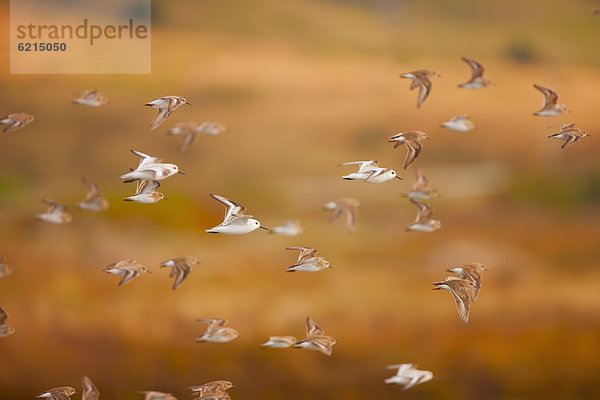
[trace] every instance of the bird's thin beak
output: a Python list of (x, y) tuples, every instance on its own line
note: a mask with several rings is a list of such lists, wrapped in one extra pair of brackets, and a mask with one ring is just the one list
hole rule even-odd
[(269, 230), (270, 229), (261, 225), (260, 228), (265, 230)]
[(164, 200), (170, 200), (166, 197), (163, 197)]
[(179, 170), (178, 173), (181, 174), (186, 175), (186, 173), (182, 171)]
[(395, 178), (399, 178), (398, 179), (402, 180), (404, 179), (399, 176), (395, 176)]
[(189, 105), (190, 105), (192, 104), (186, 101), (185, 103)]
[(329, 268), (332, 268), (333, 270), (334, 267), (330, 265), (329, 264)]
[(234, 385), (230, 386), (233, 388), (238, 388)]

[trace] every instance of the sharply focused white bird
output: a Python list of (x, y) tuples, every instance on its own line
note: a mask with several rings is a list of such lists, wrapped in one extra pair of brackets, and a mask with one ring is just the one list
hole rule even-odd
[(357, 161), (338, 164), (340, 166), (359, 164), (359, 171), (343, 176), (343, 179), (350, 180), (356, 180), (371, 183), (381, 183), (396, 178), (401, 179), (393, 169), (378, 167), (378, 160), (371, 160), (367, 161)]
[(127, 182), (131, 182), (135, 180), (141, 180), (156, 181), (165, 179), (175, 174), (179, 173), (185, 175), (185, 173), (179, 170), (178, 166), (176, 164), (162, 163), (163, 160), (138, 151), (132, 149), (131, 152), (141, 158), (138, 167), (134, 170), (120, 176)]
[(242, 205), (238, 203), (221, 196), (210, 193), (210, 196), (226, 207), (226, 214), (222, 223), (212, 228), (204, 231), (210, 233), (219, 233), (235, 235), (247, 234), (259, 228), (267, 230), (269, 229), (263, 226), (262, 227), (258, 220), (252, 218), (252, 215), (245, 215), (246, 208)]

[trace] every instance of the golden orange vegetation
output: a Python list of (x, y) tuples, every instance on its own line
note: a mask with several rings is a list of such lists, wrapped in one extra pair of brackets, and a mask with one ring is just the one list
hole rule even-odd
[[(135, 399), (137, 390), (162, 390), (186, 399), (187, 386), (227, 378), (238, 387), (230, 392), (233, 399), (311, 399), (417, 398), (424, 399), (593, 398), (599, 389), (600, 353), (600, 208), (600, 185), (598, 95), (600, 18), (591, 16), (592, 2), (539, 1), (514, 3), (468, 0), (453, 2), (219, 0), (215, 2), (186, 0), (177, 2), (154, 1), (152, 75), (35, 76), (9, 75), (7, 57), (0, 75), (0, 113), (27, 112), (36, 116), (35, 124), (0, 137), (0, 250), (16, 273), (0, 280), (0, 303), (18, 333), (0, 340), (0, 399), (29, 398), (53, 386), (78, 386), (82, 373), (92, 378), (105, 399)], [(417, 129), (431, 134), (417, 163), (442, 195), (430, 202), (444, 227), (435, 233), (405, 232), (417, 209), (400, 195), (412, 185), (415, 167), (401, 172), (405, 151), (386, 142), (390, 134)], [(176, 163), (188, 174), (164, 181), (160, 189), (169, 199), (149, 206), (120, 201), (134, 191), (134, 184), (122, 184), (118, 177), (138, 163), (131, 147)], [(214, 192), (240, 202), (267, 227), (299, 217), (307, 233), (291, 239), (258, 231), (239, 238), (203, 233), (220, 222), (224, 209), (207, 195)], [(489, 267), (468, 326), (461, 323), (448, 292), (431, 292), (431, 282), (442, 280), (449, 266), (478, 261)], [(329, 358), (313, 351), (259, 349), (269, 335), (304, 335), (304, 317), (310, 316), (341, 343)], [(374, 186), (340, 179), (353, 168), (336, 167), (338, 162), (377, 159), (405, 179)], [(223, 136), (200, 136), (187, 153), (177, 153), (180, 138), (164, 135), (177, 121), (218, 120), (229, 126)], [(384, 385), (385, 365), (413, 361), (439, 378), (406, 392)], [(343, 197), (356, 197), (361, 203), (356, 233), (347, 235), (341, 222), (329, 225), (322, 204)], [(336, 269), (312, 273), (284, 273), (297, 257), (286, 246), (316, 246)], [(142, 104), (164, 95), (182, 95), (193, 104), (177, 110), (163, 126), (150, 133), (147, 128), (154, 112)], [(195, 318), (223, 317), (241, 336), (228, 344), (193, 343), (204, 328)], [(420, 68), (435, 68), (443, 77), (434, 79), (432, 93), (420, 110), (416, 108), (416, 94), (398, 74)], [(101, 272), (107, 264), (133, 257), (153, 270), (119, 289), (118, 278)], [(100, 184), (112, 207), (99, 215), (72, 207), (84, 197), (83, 175)], [(181, 287), (172, 292), (167, 270), (157, 268), (165, 259), (187, 255), (201, 260)], [(533, 117), (543, 100), (532, 83), (553, 87), (572, 112), (557, 118)], [(478, 92), (456, 88), (469, 77), (462, 55), (480, 60), (497, 85)], [(72, 224), (57, 227), (34, 220), (43, 209), (42, 197), (66, 203), (74, 215)], [(563, 122), (575, 122), (593, 135), (565, 150), (547, 136)], [(75, 106), (69, 101), (83, 90), (96, 88), (109, 97), (109, 105), (96, 109)], [(451, 116), (468, 112), (478, 127), (472, 132), (452, 132), (438, 126)], [(8, 4), (1, 5), (0, 20), (8, 21)], [(0, 42), (0, 54), (8, 54), (8, 40)]]

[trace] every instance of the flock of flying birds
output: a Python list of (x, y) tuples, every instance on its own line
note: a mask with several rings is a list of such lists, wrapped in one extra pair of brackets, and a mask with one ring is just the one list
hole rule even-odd
[[(182, 173), (176, 164), (166, 163), (161, 159), (135, 150), (130, 151), (140, 159), (137, 167), (121, 175), (123, 182), (137, 182), (136, 193), (123, 199), (140, 203), (154, 203), (166, 197), (158, 189), (162, 180)], [(277, 234), (295, 236), (304, 232), (299, 220), (291, 220), (269, 230), (251, 215), (247, 215), (244, 205), (211, 192), (210, 196), (226, 208), (225, 218), (219, 225), (205, 231), (209, 233), (235, 235), (247, 234), (261, 228)], [(466, 323), (469, 319), (470, 303), (477, 301), (483, 273), (487, 268), (477, 262), (447, 269), (455, 276), (447, 276), (444, 281), (433, 283), (433, 290), (447, 289), (454, 300), (460, 319)], [(437, 190), (431, 187), (422, 169), (415, 168), (416, 179), (411, 189), (402, 194), (418, 209), (416, 220), (405, 228), (410, 231), (432, 232), (441, 228), (441, 221), (433, 219), (433, 209), (423, 201), (440, 196)], [(311, 318), (306, 317), (306, 338), (300, 341), (294, 336), (272, 336), (260, 346), (274, 348), (302, 348), (318, 351), (329, 356), (337, 341), (326, 334)], [(378, 184), (397, 178), (401, 179), (393, 169), (381, 167), (376, 160), (341, 162), (340, 166), (358, 165), (358, 170), (342, 177), (347, 180)], [(216, 135), (226, 131), (225, 127), (221, 122), (208, 121), (204, 122), (180, 122), (166, 133), (184, 137), (179, 151), (187, 151), (197, 134)], [(433, 379), (433, 372), (417, 369), (415, 364), (406, 363), (385, 367), (398, 370), (395, 376), (385, 379), (385, 383), (401, 385), (404, 390)], [(408, 169), (422, 153), (423, 141), (431, 137), (420, 131), (405, 131), (389, 137), (395, 147), (406, 145), (406, 155), (403, 168)], [(359, 200), (351, 198), (344, 198), (324, 204), (323, 208), (330, 213), (331, 222), (343, 216), (347, 232), (353, 233), (356, 228)], [(297, 262), (286, 271), (314, 272), (333, 267), (325, 258), (317, 256), (318, 249), (306, 247), (289, 247), (288, 250), (299, 251)], [(206, 331), (195, 341), (224, 343), (239, 337), (235, 329), (225, 326), (226, 320), (210, 318), (196, 320), (208, 324)], [(157, 108), (149, 130), (157, 129), (177, 108), (189, 103), (184, 97), (165, 96), (144, 105)], [(432, 78), (440, 76), (435, 70), (417, 70), (401, 74), (402, 78), (412, 79), (410, 89), (419, 89), (417, 108), (422, 106), (432, 90)], [(104, 271), (121, 277), (119, 287), (150, 270), (133, 259), (117, 262), (106, 267)], [(189, 388), (198, 399), (230, 400), (227, 390), (234, 387), (230, 381), (216, 381)], [(174, 278), (173, 289), (177, 289), (189, 275), (192, 266), (199, 261), (193, 257), (180, 257), (161, 262), (160, 267), (171, 268), (170, 277)], [(568, 111), (564, 104), (557, 104), (558, 95), (550, 89), (534, 83), (534, 87), (544, 95), (543, 107), (532, 115), (558, 117)], [(102, 192), (98, 185), (84, 178), (88, 190), (85, 199), (75, 206), (83, 210), (102, 211), (109, 207), (109, 202), (101, 197)], [(482, 89), (494, 83), (484, 75), (484, 67), (475, 60), (463, 57), (471, 69), (470, 80), (457, 86), (467, 89)], [(58, 224), (69, 223), (72, 219), (65, 205), (45, 199), (48, 208), (46, 212), (37, 216), (40, 220)], [(560, 125), (560, 131), (548, 137), (564, 141), (563, 149), (590, 135), (572, 123)], [(3, 132), (10, 132), (24, 127), (34, 121), (34, 117), (24, 113), (15, 113), (3, 118), (0, 123), (7, 125)], [(108, 99), (96, 90), (88, 90), (72, 103), (98, 108), (107, 103)], [(467, 115), (458, 115), (441, 125), (446, 128), (458, 131), (473, 130), (475, 125)], [(72, 386), (49, 389), (36, 397), (55, 400), (68, 400), (76, 391)], [(90, 379), (84, 375), (82, 379), (82, 400), (96, 400), (100, 394)], [(7, 313), (0, 307), (0, 338), (14, 334), (15, 328), (6, 323)], [(175, 399), (170, 393), (144, 391), (145, 400), (169, 400)], [(12, 269), (0, 255), (0, 278), (12, 274)]]

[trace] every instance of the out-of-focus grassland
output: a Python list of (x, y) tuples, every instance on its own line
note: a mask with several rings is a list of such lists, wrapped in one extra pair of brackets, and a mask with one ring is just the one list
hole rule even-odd
[[(215, 379), (231, 379), (238, 387), (232, 398), (463, 398), (592, 398), (597, 391), (600, 366), (599, 213), (600, 188), (598, 95), (600, 19), (592, 17), (593, 2), (534, 1), (530, 2), (469, 1), (447, 2), (190, 1), (154, 1), (152, 74), (147, 76), (9, 76), (6, 57), (0, 77), (0, 114), (24, 111), (37, 116), (34, 125), (0, 137), (0, 251), (17, 272), (0, 281), (0, 302), (18, 333), (0, 341), (0, 399), (29, 398), (51, 386), (78, 385), (81, 374), (89, 375), (107, 399), (134, 399), (136, 390), (163, 389), (185, 399), (187, 386)], [(340, 176), (352, 170), (335, 164), (360, 159), (379, 159), (382, 165), (401, 170), (405, 150), (386, 143), (388, 135), (415, 128), (431, 134), (417, 163), (443, 195), (430, 202), (444, 227), (431, 235), (404, 231), (416, 211), (400, 194), (413, 184), (413, 167), (399, 174), (406, 180), (375, 185), (343, 181)], [(188, 175), (169, 178), (160, 188), (170, 199), (151, 206), (121, 202), (134, 188), (117, 178), (137, 163), (131, 147), (179, 164)], [(207, 196), (210, 191), (239, 201), (267, 227), (300, 217), (307, 233), (293, 239), (260, 232), (240, 237), (212, 236), (202, 231), (219, 223), (224, 209)], [(443, 279), (445, 267), (477, 261), (490, 266), (468, 327), (460, 322), (449, 293), (431, 292), (431, 282)], [(341, 342), (331, 357), (300, 350), (261, 350), (257, 345), (273, 334), (302, 336), (307, 314)], [(177, 153), (179, 139), (163, 133), (180, 120), (222, 120), (230, 130), (218, 137), (199, 137), (187, 153)], [(386, 364), (414, 361), (440, 378), (406, 392), (383, 385)], [(357, 232), (346, 235), (341, 222), (329, 224), (321, 208), (325, 202), (347, 196), (361, 200)], [(297, 256), (284, 248), (299, 245), (316, 246), (336, 269), (310, 274), (284, 272)], [(179, 109), (155, 132), (146, 130), (154, 111), (142, 106), (145, 102), (167, 94), (183, 95), (194, 105)], [(225, 317), (241, 338), (224, 345), (193, 343), (205, 327), (193, 320), (202, 317)], [(443, 76), (434, 80), (432, 93), (421, 109), (399, 73), (422, 68), (436, 69)], [(182, 286), (173, 293), (167, 271), (157, 269), (160, 261), (182, 255), (197, 256), (201, 262)], [(153, 271), (118, 289), (117, 278), (100, 271), (107, 264), (131, 257), (148, 264)], [(84, 197), (83, 175), (102, 185), (112, 208), (100, 215), (74, 209), (73, 204)], [(55, 226), (35, 221), (43, 196), (69, 204), (75, 220), (69, 225)], [(553, 88), (573, 112), (557, 118), (533, 117), (543, 98), (532, 86), (534, 82)], [(455, 86), (469, 76), (461, 55), (481, 60), (496, 86), (480, 91), (460, 90)], [(545, 137), (554, 131), (547, 126), (573, 121), (593, 135), (566, 150)], [(70, 99), (87, 88), (99, 88), (111, 102), (99, 110), (73, 106)], [(438, 123), (460, 113), (470, 113), (478, 128), (466, 133), (443, 130)], [(8, 36), (8, 4), (0, 8), (1, 31)], [(0, 54), (8, 54), (8, 40), (0, 42)]]

